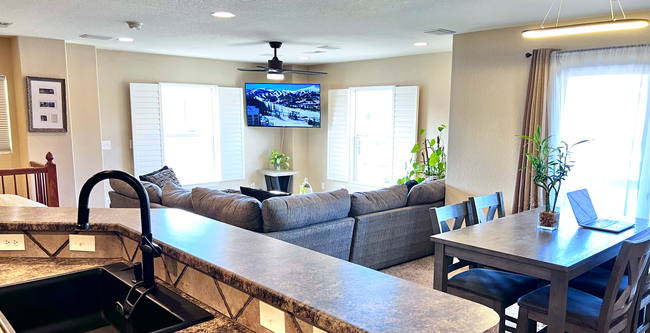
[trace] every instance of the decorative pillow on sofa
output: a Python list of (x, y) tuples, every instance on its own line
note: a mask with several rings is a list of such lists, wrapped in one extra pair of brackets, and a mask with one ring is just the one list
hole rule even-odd
[(262, 202), (263, 232), (269, 232), (293, 229), (319, 223), (337, 220), (346, 218), (350, 208), (350, 196), (346, 189), (339, 190), (323, 193), (316, 193), (270, 198)]
[(415, 180), (410, 180), (406, 182), (403, 184), (407, 186), (407, 190), (409, 191), (416, 185), (418, 185), (418, 182)]
[(171, 182), (180, 187), (181, 185), (176, 176), (173, 169), (166, 167), (168, 166), (164, 166), (160, 169), (147, 174), (141, 175), (139, 177), (140, 180), (150, 182), (162, 188), (166, 183)]
[(292, 194), (278, 191), (266, 191), (264, 190), (251, 188), (242, 186), (241, 188), (240, 186), (241, 194), (243, 194), (257, 199), (261, 202), (272, 197), (285, 196), (289, 196)]
[(178, 186), (171, 182), (167, 182), (162, 189), (162, 204), (171, 208), (179, 208), (191, 212), (195, 212), (194, 208), (193, 208), (191, 191)]
[(217, 190), (213, 190), (197, 187), (192, 189), (191, 195), (193, 208), (199, 214), (229, 224), (246, 229), (259, 232), (262, 231), (261, 204), (257, 199), (241, 194), (230, 194)]
[(402, 184), (374, 191), (360, 192), (351, 193), (351, 208), (348, 216), (357, 216), (399, 208), (406, 207), (408, 190), (406, 185)]
[[(121, 180), (110, 178), (109, 183), (110, 187), (116, 192), (122, 195), (132, 198), (137, 199), (137, 195), (134, 189), (129, 186), (128, 184)], [(162, 197), (162, 192), (161, 188), (156, 185), (146, 181), (142, 181), (142, 184), (147, 192), (149, 199), (150, 203), (162, 204), (161, 195)]]
[(445, 180), (441, 179), (426, 183), (422, 183), (414, 186), (408, 194), (407, 206), (417, 205), (431, 203), (445, 199)]

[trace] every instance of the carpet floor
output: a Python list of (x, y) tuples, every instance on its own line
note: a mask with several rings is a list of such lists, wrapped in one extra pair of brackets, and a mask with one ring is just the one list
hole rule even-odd
[[(433, 287), (434, 256), (432, 255), (394, 266), (380, 270), (382, 272), (386, 274), (431, 288)], [(518, 308), (517, 304), (515, 304), (506, 309), (506, 314), (515, 318), (517, 318), (518, 312)], [(467, 269), (465, 268), (450, 274), (449, 277), (450, 277)], [(538, 330), (546, 326), (538, 322)], [(514, 327), (513, 323), (507, 322), (508, 326)]]

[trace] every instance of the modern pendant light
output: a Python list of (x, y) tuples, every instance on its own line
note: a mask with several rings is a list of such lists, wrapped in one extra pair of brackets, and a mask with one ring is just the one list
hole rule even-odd
[(627, 19), (619, 0), (617, 0), (623, 19), (621, 20), (617, 20), (614, 15), (612, 0), (610, 2), (611, 21), (606, 21), (578, 24), (562, 26), (558, 26), (563, 0), (560, 0), (560, 4), (555, 27), (545, 28), (544, 24), (555, 2), (550, 7), (539, 29), (525, 30), (522, 32), (522, 36), (531, 38), (556, 36), (610, 31), (639, 28), (645, 27), (649, 25), (649, 21), (645, 19)]

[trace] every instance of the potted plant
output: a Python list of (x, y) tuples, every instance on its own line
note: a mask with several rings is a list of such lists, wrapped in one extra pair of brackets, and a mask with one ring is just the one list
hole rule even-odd
[[(573, 165), (573, 161), (570, 160), (571, 150), (574, 146), (589, 141), (584, 140), (569, 146), (566, 142), (562, 141), (560, 146), (556, 147), (552, 147), (549, 142), (551, 137), (541, 138), (541, 129), (538, 125), (533, 137), (522, 135), (520, 137), (525, 140), (534, 145), (534, 152), (526, 154), (527, 159), (530, 163), (534, 173), (533, 182), (543, 190), (545, 210), (540, 212), (538, 218), (538, 227), (543, 229), (554, 230), (558, 229), (559, 213), (556, 208), (558, 198), (558, 194), (561, 188), (561, 184), (566, 178)], [(523, 166), (522, 170), (527, 168)]]
[(280, 153), (276, 150), (272, 150), (270, 156), (268, 157), (269, 161), (273, 167), (273, 169), (280, 171), (283, 170), (288, 170), (288, 169), (290, 165), (288, 161), (290, 158), (284, 154)]
[[(446, 169), (446, 154), (443, 140), (441, 139), (442, 132), (446, 127), (443, 123), (438, 127), (439, 133), (435, 139), (427, 139), (425, 135), (421, 142), (416, 143), (412, 148), (411, 153), (415, 154), (406, 165), (407, 173), (403, 178), (398, 179), (398, 184), (402, 184), (410, 180), (416, 180), (419, 184), (426, 179), (441, 179), (445, 177)], [(420, 128), (419, 135), (423, 137), (425, 130)], [(413, 161), (415, 157), (415, 162)]]

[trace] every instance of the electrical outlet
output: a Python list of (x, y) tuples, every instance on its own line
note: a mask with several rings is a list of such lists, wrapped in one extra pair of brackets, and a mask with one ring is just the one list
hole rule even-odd
[(316, 327), (313, 327), (313, 333), (325, 333), (327, 332)]
[(81, 235), (69, 234), (69, 247), (70, 251), (78, 251), (91, 252), (95, 252), (95, 236), (89, 235)]
[(0, 250), (6, 250), (21, 251), (25, 250), (24, 234), (0, 234)]
[(323, 183), (325, 182), (321, 183), (321, 189), (324, 190), (325, 190), (325, 183)]
[(270, 330), (275, 333), (285, 333), (285, 320), (284, 312), (276, 308), (265, 303), (260, 301), (259, 303), (260, 313), (260, 324), (264, 327)]
[(101, 141), (102, 146), (102, 150), (110, 150), (111, 148), (111, 141)]

